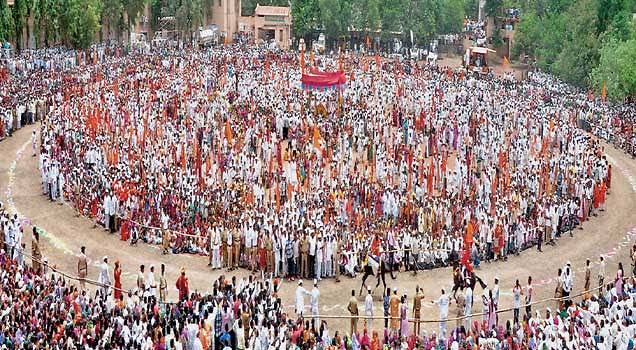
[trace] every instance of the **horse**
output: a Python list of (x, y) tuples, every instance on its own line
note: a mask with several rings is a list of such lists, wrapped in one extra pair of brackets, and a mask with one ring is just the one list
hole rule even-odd
[(367, 288), (366, 281), (369, 276), (374, 276), (378, 279), (374, 290), (379, 286), (381, 281), (382, 282), (385, 290), (386, 288), (385, 273), (390, 272), (392, 276), (392, 271), (390, 268), (390, 264), (385, 261), (382, 257), (379, 257), (379, 261), (376, 261), (375, 258), (371, 257), (367, 255), (367, 262), (364, 266), (364, 273), (359, 293), (361, 296), (363, 289)]
[(457, 290), (462, 289), (469, 286), (475, 292), (476, 283), (479, 282), (480, 287), (484, 290), (487, 286), (480, 277), (475, 274), (474, 270), (470, 270), (466, 269), (462, 274), (461, 269), (461, 265), (455, 264), (453, 271), (453, 287), (452, 291), (453, 293), (453, 297), (455, 297)]

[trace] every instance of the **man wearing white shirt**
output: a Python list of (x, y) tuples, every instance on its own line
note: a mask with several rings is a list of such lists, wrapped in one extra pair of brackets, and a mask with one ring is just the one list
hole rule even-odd
[(319, 320), (316, 316), (319, 314), (319, 310), (318, 301), (320, 294), (320, 292), (317, 285), (318, 281), (314, 278), (313, 288), (310, 295), (310, 309), (312, 316), (314, 316), (313, 322), (316, 326), (320, 324)]
[(318, 236), (318, 238), (316, 244), (316, 251), (315, 274), (315, 278), (319, 281), (321, 280), (324, 262), (324, 243), (322, 237), (323, 236)]
[(221, 239), (220, 228), (216, 226), (211, 230), (212, 237), (210, 238), (212, 243), (212, 260), (211, 264), (213, 269), (221, 269), (221, 259), (220, 255)]
[(109, 273), (108, 262), (108, 258), (105, 256), (103, 259), (103, 261), (100, 266), (100, 272), (98, 278), (98, 282), (103, 285), (101, 288), (102, 294), (102, 298), (106, 299), (110, 286), (111, 283)]
[(365, 309), (365, 315), (367, 316), (366, 323), (366, 328), (368, 329), (372, 329), (373, 306), (373, 299), (370, 288), (367, 289), (368, 294), (366, 295), (364, 303)]
[(600, 256), (599, 267), (597, 275), (598, 280), (598, 284), (602, 291), (603, 285), (604, 287), (605, 269), (605, 264), (603, 256)]
[(154, 275), (154, 266), (152, 265), (151, 264), (150, 269), (146, 282), (149, 296), (154, 297), (156, 298), (156, 294), (157, 286)]
[(465, 325), (466, 329), (470, 329), (471, 325), (471, 319), (473, 303), (473, 291), (471, 287), (470, 280), (470, 278), (467, 278), (466, 283), (466, 285), (464, 297), (464, 309)]
[(439, 309), (439, 317), (440, 321), (439, 328), (439, 334), (441, 339), (446, 339), (446, 322), (448, 315), (449, 306), (451, 302), (448, 296), (445, 291), (442, 287), (441, 296), (436, 300), (430, 302), (438, 305)]
[(298, 282), (298, 286), (295, 293), (295, 311), (297, 315), (298, 316), (302, 316), (304, 312), (304, 296), (306, 295), (310, 295), (310, 294), (303, 286), (303, 282), (304, 281), (300, 280)]

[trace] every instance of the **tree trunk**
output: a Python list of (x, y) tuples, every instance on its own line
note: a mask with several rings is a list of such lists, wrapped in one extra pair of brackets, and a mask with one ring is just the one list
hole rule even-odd
[(123, 14), (123, 23), (125, 23), (126, 27), (126, 28), (119, 34), (124, 35), (122, 43), (126, 44), (127, 43), (129, 42), (130, 36), (130, 24), (128, 19), (129, 17), (127, 11), (124, 11)]
[(27, 23), (26, 27), (27, 31), (27, 40), (28, 48), (33, 49), (37, 46), (35, 40), (36, 38), (34, 34), (35, 16), (35, 12), (33, 8), (32, 8), (30, 9), (29, 10), (29, 15), (27, 18)]

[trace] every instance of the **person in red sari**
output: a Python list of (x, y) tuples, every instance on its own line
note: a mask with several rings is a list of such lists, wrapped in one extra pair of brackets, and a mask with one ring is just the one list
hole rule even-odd
[(115, 260), (114, 277), (114, 297), (116, 302), (122, 298), (122, 294), (121, 290), (122, 286), (121, 281), (121, 276), (122, 272), (121, 267), (119, 260)]
[(611, 164), (608, 165), (606, 183), (607, 189), (607, 193), (609, 196), (610, 192), (611, 184), (612, 172), (612, 168)]
[(131, 224), (129, 220), (125, 220), (123, 224), (122, 225), (120, 232), (121, 236), (120, 239), (123, 241), (127, 241), (130, 235), (130, 228)]
[(176, 283), (176, 287), (179, 292), (179, 299), (180, 301), (187, 300), (189, 293), (189, 281), (185, 273), (185, 269), (183, 266), (181, 269), (181, 274), (177, 280)]

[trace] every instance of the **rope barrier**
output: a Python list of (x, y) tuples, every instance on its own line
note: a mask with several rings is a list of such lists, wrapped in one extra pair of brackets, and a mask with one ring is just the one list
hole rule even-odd
[[(46, 269), (50, 269), (51, 271), (60, 275), (68, 279), (87, 283), (99, 287), (103, 288), (107, 288), (119, 291), (127, 294), (133, 291), (131, 290), (126, 290), (122, 288), (117, 288), (111, 284), (105, 284), (98, 281), (87, 278), (81, 278), (78, 276), (69, 274), (69, 273), (57, 268), (56, 265), (51, 265), (48, 261), (34, 257), (20, 248), (17, 254), (27, 257), (43, 266), (43, 271)], [(4, 243), (11, 247), (15, 250), (16, 249), (14, 244), (10, 244)], [(13, 260), (11, 256), (8, 258)], [(36, 228), (38, 231), (40, 229)]]
[[(595, 287), (587, 291), (583, 291), (579, 293), (565, 297), (553, 297), (544, 299), (521, 305), (520, 305), (519, 309), (527, 307), (550, 302), (563, 301), (576, 298), (600, 289), (612, 284), (610, 283)], [(304, 318), (337, 319), (380, 319), (382, 320), (387, 319), (391, 320), (392, 319), (403, 320), (399, 317), (385, 316), (345, 315), (303, 315)], [(471, 313), (471, 315), (466, 316), (454, 317), (443, 319), (424, 319), (408, 318), (407, 321), (411, 323), (434, 323), (454, 321), (461, 321), (469, 318), (482, 316), (490, 314), (488, 312), (480, 312), (478, 313)], [(516, 308), (513, 307), (506, 308), (495, 310), (495, 314), (499, 314), (512, 311)], [(624, 277), (621, 279), (626, 280), (631, 277)]]
[[(127, 294), (133, 291), (121, 288), (117, 288), (111, 284), (105, 284), (98, 281), (87, 278), (81, 278), (63, 271), (45, 260), (36, 258), (20, 249), (18, 254), (25, 256), (36, 262), (40, 263), (44, 268), (48, 268), (52, 271), (68, 279), (80, 282), (84, 282), (98, 287), (111, 289)], [(597, 286), (585, 291), (572, 295), (560, 297), (551, 297), (525, 304), (520, 305), (519, 309), (527, 307), (546, 303), (550, 302), (563, 301), (580, 297), (584, 295), (604, 288), (613, 283), (608, 283), (601, 286)], [(347, 315), (307, 315), (303, 314), (302, 318), (339, 319), (390, 319), (394, 319), (401, 320), (401, 317), (385, 316)], [(469, 318), (482, 316), (490, 314), (488, 312), (481, 312), (468, 315), (443, 319), (428, 319), (406, 318), (409, 323), (434, 323), (454, 321), (461, 321)], [(509, 307), (496, 310), (495, 313), (498, 314), (513, 311), (515, 307)], [(176, 303), (170, 302), (159, 302), (167, 305)], [(621, 279), (626, 280), (632, 277), (626, 276)], [(15, 248), (15, 245), (6, 244), (8, 245)]]

